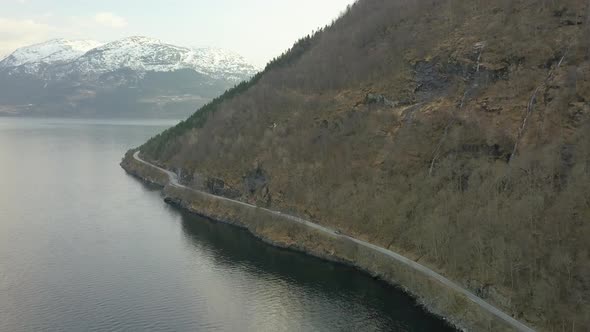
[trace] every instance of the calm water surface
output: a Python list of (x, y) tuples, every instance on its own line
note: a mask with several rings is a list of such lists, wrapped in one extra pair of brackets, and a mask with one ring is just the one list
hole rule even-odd
[(442, 321), (426, 313), (410, 298), (398, 290), (350, 268), (268, 246), (257, 240), (245, 231), (190, 215), (165, 204), (159, 191), (127, 175), (118, 165), (123, 153), (174, 123), (162, 121), (104, 121), (0, 118), (0, 331), (138, 331), (151, 330), (174, 331), (356, 331), (449, 331)]

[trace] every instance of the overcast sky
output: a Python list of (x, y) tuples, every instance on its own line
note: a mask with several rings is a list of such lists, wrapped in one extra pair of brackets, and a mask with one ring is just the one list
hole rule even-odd
[(238, 52), (260, 68), (269, 60), (291, 46), (295, 40), (317, 28), (327, 24), (341, 13), (352, 0), (138, 0), (0, 0), (0, 55), (8, 53), (19, 47), (54, 38), (91, 39), (107, 41), (134, 35), (143, 35), (160, 39), (167, 42), (184, 46), (205, 46), (225, 48)]

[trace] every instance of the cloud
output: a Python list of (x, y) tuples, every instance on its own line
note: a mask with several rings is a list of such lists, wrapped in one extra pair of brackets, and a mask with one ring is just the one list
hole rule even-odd
[(0, 54), (3, 54), (11, 52), (17, 48), (48, 39), (56, 31), (55, 27), (30, 19), (20, 19), (4, 18), (0, 17)]
[(100, 25), (112, 28), (123, 28), (127, 26), (128, 24), (125, 18), (121, 17), (109, 12), (99, 12), (101, 13), (97, 13), (94, 17), (94, 21)]

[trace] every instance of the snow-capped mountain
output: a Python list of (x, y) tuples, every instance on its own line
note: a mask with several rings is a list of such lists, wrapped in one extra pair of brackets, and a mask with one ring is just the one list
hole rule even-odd
[(55, 39), (46, 42), (20, 48), (7, 56), (0, 62), (0, 69), (7, 69), (21, 67), (27, 71), (32, 73), (43, 65), (48, 65), (66, 63), (73, 61), (90, 50), (101, 45), (101, 43), (93, 40), (77, 40)]
[(197, 49), (172, 45), (153, 38), (134, 36), (104, 44), (96, 41), (88, 40), (77, 40), (55, 39), (50, 41), (21, 48), (17, 50), (0, 62), (0, 70), (32, 74), (54, 79), (68, 78), (72, 74), (80, 75), (85, 77), (112, 72), (122, 69), (134, 71), (140, 74), (151, 71), (156, 72), (170, 72), (182, 69), (191, 69), (199, 73), (205, 74), (215, 78), (236, 81), (242, 80), (256, 73), (256, 68), (249, 64), (241, 55), (226, 50), (210, 48), (201, 48)]
[(207, 48), (195, 49), (167, 44), (155, 39), (144, 37), (131, 37), (109, 43), (93, 49), (76, 59), (72, 64), (73, 68), (86, 74), (93, 73), (101, 73), (113, 71), (119, 68), (126, 68), (140, 72), (154, 71), (159, 72), (167, 72), (182, 69), (189, 69), (218, 78), (224, 78), (238, 81), (256, 72), (255, 68), (246, 62), (244, 58), (237, 54), (226, 50)]
[(56, 39), (18, 49), (0, 60), (0, 113), (48, 115), (55, 113), (73, 115), (121, 112), (152, 113), (151, 116), (159, 116), (158, 112), (165, 112), (167, 116), (173, 114), (188, 115), (198, 107), (237, 83), (254, 75), (257, 70), (242, 57), (234, 52), (211, 48), (191, 48), (168, 44), (156, 39), (136, 36), (105, 43), (89, 40), (76, 40)]

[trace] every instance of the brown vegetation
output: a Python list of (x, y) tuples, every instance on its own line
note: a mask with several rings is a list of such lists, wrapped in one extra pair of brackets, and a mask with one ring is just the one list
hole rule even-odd
[(590, 99), (590, 8), (587, 0), (508, 0), (492, 1), (432, 0), (417, 1), (362, 0), (351, 7), (332, 25), (302, 40), (252, 81), (220, 98), (184, 123), (149, 141), (141, 148), (144, 157), (173, 169), (181, 169), (186, 184), (236, 196), (246, 201), (303, 216), (379, 245), (401, 251), (463, 284), (506, 311), (540, 329), (578, 331), (590, 326)]

